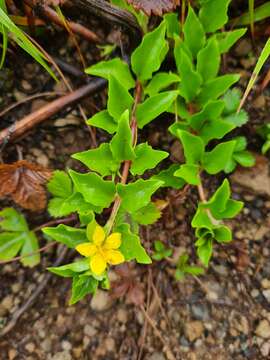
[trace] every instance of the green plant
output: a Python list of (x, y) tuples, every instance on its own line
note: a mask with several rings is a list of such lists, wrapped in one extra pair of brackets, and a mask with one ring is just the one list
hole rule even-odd
[[(76, 226), (61, 225), (43, 228), (43, 233), (49, 241), (53, 240), (63, 244), (85, 257), (65, 265), (48, 269), (54, 274), (72, 279), (72, 292), (70, 303), (74, 304), (89, 293), (94, 293), (98, 287), (109, 288), (108, 271), (110, 266), (133, 260), (140, 264), (151, 264), (151, 259), (144, 248), (139, 226), (150, 225), (160, 218), (160, 211), (152, 200), (152, 196), (164, 186), (179, 190), (186, 184), (197, 187), (200, 199), (191, 224), (195, 230), (197, 254), (203, 265), (208, 266), (215, 244), (231, 242), (232, 238), (231, 229), (223, 222), (236, 216), (243, 207), (243, 203), (232, 199), (229, 182), (226, 177), (208, 200), (203, 185), (204, 176), (232, 172), (237, 165), (252, 166), (255, 160), (246, 149), (246, 139), (241, 136), (234, 137), (229, 133), (245, 124), (248, 120), (246, 112), (240, 109), (240, 93), (230, 87), (238, 81), (239, 76), (235, 74), (218, 75), (222, 55), (245, 33), (246, 29), (223, 32), (219, 31), (226, 23), (229, 0), (201, 0), (199, 14), (197, 14), (190, 5), (185, 23), (180, 27), (175, 14), (167, 14), (157, 28), (145, 35), (141, 43), (132, 53), (130, 66), (119, 58), (103, 61), (85, 70), (87, 74), (102, 77), (108, 80), (108, 94), (107, 107), (89, 119), (88, 124), (105, 132), (108, 140), (96, 148), (73, 154), (73, 158), (81, 162), (88, 169), (83, 173), (72, 170), (55, 172), (47, 187), (52, 195), (48, 208), (50, 215), (57, 218), (76, 212), (78, 220)], [(168, 129), (179, 140), (184, 150), (185, 164), (173, 164), (159, 172), (159, 163), (170, 155), (161, 149), (154, 149), (146, 142), (139, 143), (139, 131), (165, 112), (173, 114), (175, 121)], [(204, 272), (202, 268), (188, 264), (188, 257), (185, 253), (179, 259), (175, 275), (177, 279), (181, 279), (187, 274), (198, 275)], [(177, 73), (159, 71), (169, 49), (170, 43), (173, 47)], [(166, 259), (173, 253), (159, 241), (155, 241), (153, 259), (158, 260)]]
[(265, 154), (269, 151), (270, 147), (270, 123), (267, 123), (257, 129), (257, 132), (265, 141), (263, 145), (261, 150), (263, 154)]
[(0, 32), (2, 35), (3, 42), (2, 45), (2, 53), (0, 63), (0, 68), (3, 66), (5, 59), (9, 37), (14, 41), (25, 51), (37, 61), (40, 65), (44, 67), (49, 74), (55, 79), (56, 79), (55, 75), (46, 62), (47, 60), (41, 51), (32, 43), (24, 32), (17, 26), (13, 22), (8, 15), (6, 7), (5, 0), (0, 0)]
[(152, 256), (153, 259), (157, 261), (160, 261), (169, 257), (172, 255), (172, 249), (166, 247), (161, 241), (158, 240), (154, 242), (154, 252)]
[(188, 254), (184, 253), (179, 258), (176, 267), (175, 276), (176, 280), (180, 281), (182, 280), (188, 275), (196, 276), (201, 275), (204, 273), (204, 269), (200, 267), (188, 264), (189, 257)]
[[(34, 232), (30, 230), (26, 221), (24, 217), (13, 208), (6, 208), (0, 212), (0, 260), (7, 261), (13, 259), (20, 252), (21, 261), (23, 265), (27, 266), (32, 267), (36, 265), (40, 262), (40, 254), (36, 253), (39, 247), (37, 238)], [(28, 255), (32, 253), (35, 254)]]

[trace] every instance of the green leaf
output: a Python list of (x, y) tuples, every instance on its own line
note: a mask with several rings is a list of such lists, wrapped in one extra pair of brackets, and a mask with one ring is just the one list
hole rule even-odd
[(111, 134), (112, 134), (116, 131), (117, 127), (117, 123), (107, 110), (103, 110), (96, 114), (94, 116), (87, 120), (87, 124), (91, 126), (97, 127), (102, 129), (106, 131)]
[(231, 31), (227, 32), (223, 32), (216, 34), (218, 42), (219, 50), (221, 54), (226, 53), (227, 53), (230, 48), (246, 33), (247, 29), (245, 28), (240, 28), (242, 29), (238, 29)]
[(245, 110), (240, 110), (240, 112), (229, 115), (225, 117), (224, 116), (224, 121), (228, 121), (227, 122), (232, 124), (235, 126), (240, 127), (248, 122), (248, 116)]
[(163, 187), (168, 187), (173, 188), (178, 190), (182, 188), (184, 186), (185, 182), (184, 180), (174, 176), (175, 171), (179, 168), (179, 165), (175, 164), (172, 165), (166, 169), (161, 171), (161, 172), (156, 175), (152, 176), (151, 180), (159, 180), (163, 182), (164, 183), (160, 186)]
[(228, 19), (227, 13), (229, 4), (231, 0), (210, 0), (208, 1), (204, 1), (201, 6), (199, 14), (199, 18), (206, 32), (214, 32), (221, 28), (222, 28), (223, 25), (227, 23)]
[(203, 245), (199, 246), (197, 249), (197, 253), (199, 258), (203, 264), (207, 267), (208, 267), (209, 261), (212, 255), (213, 248), (212, 241), (213, 240), (206, 240)]
[(236, 74), (228, 74), (226, 75), (220, 76), (216, 78), (206, 82), (203, 87), (201, 92), (198, 97), (198, 102), (202, 105), (206, 104), (209, 100), (214, 100), (216, 99), (226, 92), (230, 86), (231, 86), (239, 80), (240, 76)]
[(129, 112), (127, 109), (122, 115), (119, 121), (117, 131), (110, 143), (110, 148), (114, 159), (120, 162), (122, 161), (129, 160), (133, 160), (135, 159), (135, 155), (132, 142), (132, 136), (129, 119)]
[(166, 91), (148, 98), (142, 103), (137, 106), (136, 113), (136, 118), (138, 126), (140, 129), (157, 117), (168, 110), (171, 105), (178, 95), (180, 93), (177, 91)]
[(152, 169), (156, 167), (159, 162), (168, 157), (168, 153), (164, 151), (154, 150), (151, 146), (146, 143), (142, 143), (135, 148), (135, 153), (136, 157), (135, 159), (132, 163), (130, 170), (133, 176), (134, 175), (141, 175), (148, 169)]
[(229, 181), (225, 178), (223, 182), (220, 186), (215, 192), (210, 199), (204, 206), (209, 207), (214, 217), (225, 210), (226, 209), (226, 205), (229, 199), (231, 194)]
[(215, 239), (215, 240), (220, 243), (226, 243), (231, 241), (232, 239), (232, 234), (231, 229), (226, 226), (220, 226), (214, 229)]
[(224, 108), (224, 101), (220, 100), (213, 100), (215, 101), (210, 101), (205, 105), (201, 111), (192, 115), (188, 120), (190, 125), (194, 130), (199, 131), (207, 120), (211, 121), (211, 120), (215, 121), (221, 114)]
[(64, 277), (72, 277), (78, 274), (86, 271), (89, 270), (90, 265), (89, 258), (88, 260), (87, 258), (82, 260), (76, 261), (72, 263), (61, 266), (55, 267), (50, 267), (46, 269), (49, 270), (49, 271), (59, 276)]
[(2, 232), (4, 233), (0, 233), (0, 260), (1, 260), (5, 261), (10, 260), (17, 255), (21, 248), (24, 242), (25, 237), (25, 233), (21, 232), (21, 233), (16, 232), (10, 233), (12, 232)]
[(218, 73), (220, 65), (220, 55), (217, 41), (215, 37), (211, 37), (208, 41), (205, 47), (199, 51), (197, 59), (197, 70), (200, 74), (205, 82), (216, 77)]
[(135, 212), (132, 213), (132, 216), (135, 221), (142, 225), (147, 225), (155, 223), (160, 217), (161, 216), (160, 212), (154, 203), (150, 202), (149, 204), (142, 208), (141, 208)]
[(133, 99), (126, 88), (115, 78), (112, 76), (110, 76), (109, 80), (108, 97), (108, 101), (107, 106), (109, 114), (117, 121), (126, 110), (131, 110), (133, 102)]
[(15, 209), (11, 208), (6, 208), (1, 211), (0, 212), (0, 229), (13, 232), (21, 232), (28, 231), (28, 226), (26, 221), (23, 215), (16, 211)]
[(76, 190), (83, 195), (85, 201), (96, 206), (100, 206), (104, 208), (109, 207), (114, 198), (115, 194), (115, 185), (112, 181), (108, 181), (104, 180), (98, 175), (94, 173), (81, 174), (74, 171), (70, 169), (69, 173), (74, 183)]
[(61, 243), (65, 244), (66, 246), (70, 248), (74, 248), (78, 245), (82, 243), (87, 241), (86, 234), (86, 230), (75, 228), (61, 224), (56, 227), (46, 227), (42, 229), (42, 232), (50, 237), (54, 240)]
[(202, 78), (200, 74), (196, 71), (195, 72), (194, 67), (191, 60), (187, 54), (186, 54), (182, 48), (180, 48), (179, 51), (179, 55), (178, 70), (180, 74), (181, 80), (180, 87), (179, 85), (180, 93), (183, 96), (187, 102), (191, 102), (199, 92), (202, 82)]
[(225, 169), (227, 163), (228, 163), (232, 156), (234, 150), (235, 142), (236, 141), (229, 141), (217, 145), (213, 150), (209, 152), (205, 152), (204, 156), (203, 157), (202, 164), (204, 168), (208, 173), (212, 175), (217, 173)]
[(161, 241), (157, 240), (154, 242), (154, 245), (155, 251), (160, 252), (164, 251), (165, 250), (165, 246)]
[(184, 36), (185, 42), (190, 50), (194, 58), (196, 57), (200, 49), (204, 46), (205, 42), (205, 33), (202, 25), (191, 6), (189, 6), (188, 13), (186, 20), (183, 27)]
[(267, 153), (270, 148), (270, 140), (267, 140), (263, 145), (261, 150), (264, 155)]
[(224, 120), (223, 120), (215, 119), (217, 120), (206, 121), (203, 126), (199, 132), (199, 135), (203, 140), (206, 145), (209, 141), (213, 139), (222, 139), (224, 136), (235, 128), (235, 125), (231, 123)]
[(204, 144), (201, 138), (186, 131), (180, 130), (178, 130), (178, 136), (182, 143), (184, 150), (185, 157), (188, 164), (195, 164), (201, 161), (204, 153)]
[(172, 84), (180, 82), (180, 77), (176, 74), (169, 72), (170, 73), (160, 72), (156, 74), (155, 74), (151, 80), (146, 87), (144, 91), (145, 94), (150, 96), (151, 97), (158, 94), (163, 89), (167, 88)]
[[(3, 8), (0, 7), (0, 17), (2, 28), (4, 27), (6, 29), (3, 31), (9, 31), (12, 35), (13, 39), (18, 45), (38, 62), (55, 80), (58, 80), (46, 62), (47, 58), (29, 39), (25, 33), (18, 27), (15, 24), (6, 13)], [(4, 38), (4, 51), (5, 51), (7, 39)], [(1, 32), (1, 27), (0, 30)]]
[(69, 305), (72, 305), (76, 303), (83, 298), (88, 294), (93, 294), (96, 292), (98, 285), (98, 280), (91, 276), (83, 275), (77, 275), (79, 276), (74, 276), (72, 280), (72, 293), (71, 298), (69, 301)]
[(49, 182), (48, 181), (47, 187), (50, 193), (57, 197), (64, 198), (66, 198), (72, 194), (72, 183), (70, 178), (67, 173), (63, 172), (65, 171), (55, 170), (57, 171), (54, 171), (53, 175)]
[(122, 200), (122, 205), (128, 212), (133, 213), (143, 207), (147, 205), (150, 201), (152, 194), (163, 184), (162, 181), (152, 180), (146, 180), (140, 179), (135, 182), (127, 184), (128, 185), (120, 184), (117, 185), (117, 191), (119, 195)]
[(184, 272), (191, 275), (196, 276), (204, 274), (204, 272), (205, 272), (203, 268), (196, 266), (191, 266), (187, 265), (186, 267), (185, 265)]
[(110, 175), (117, 172), (120, 166), (119, 162), (114, 159), (111, 151), (109, 143), (102, 143), (98, 148), (78, 153), (72, 155), (72, 158), (76, 159), (80, 161), (90, 169), (99, 173), (100, 175), (105, 176)]
[(123, 61), (119, 58), (114, 58), (114, 59), (106, 61), (102, 61), (89, 67), (84, 71), (88, 74), (101, 77), (107, 79), (108, 81), (111, 75), (115, 78), (128, 90), (134, 87), (135, 86), (135, 82), (130, 72), (128, 65)]
[(223, 115), (229, 115), (234, 113), (238, 111), (237, 110), (241, 100), (241, 93), (239, 89), (235, 88), (228, 90), (223, 97), (223, 100), (225, 105), (223, 113)]
[(243, 136), (239, 136), (237, 137), (236, 137), (232, 140), (236, 141), (235, 148), (234, 147), (234, 152), (239, 152), (245, 150), (247, 146), (247, 141), (245, 137)]
[(200, 169), (198, 165), (190, 164), (185, 164), (180, 166), (180, 169), (177, 170), (174, 174), (174, 175), (184, 179), (188, 184), (197, 185), (201, 184), (200, 183), (200, 179), (199, 174)]
[(233, 157), (235, 161), (241, 165), (241, 166), (246, 167), (251, 167), (255, 165), (255, 159), (253, 155), (248, 151), (242, 151), (234, 153)]
[(206, 210), (200, 204), (192, 220), (191, 224), (193, 228), (207, 227), (210, 228), (213, 226), (212, 222), (209, 217)]
[(168, 51), (168, 45), (165, 39), (166, 29), (166, 23), (163, 21), (155, 30), (145, 35), (141, 43), (135, 50), (132, 54), (131, 58), (131, 62), (132, 68), (137, 77), (141, 81), (148, 80), (152, 78), (152, 73), (158, 70)]
[(180, 24), (177, 13), (169, 13), (164, 15), (164, 20), (166, 24), (167, 30), (167, 37), (173, 39), (175, 35), (180, 35)]
[(24, 256), (34, 252), (35, 252), (39, 249), (39, 245), (38, 240), (34, 232), (30, 231), (32, 232), (29, 232), (25, 233), (25, 236), (24, 243), (21, 250), (20, 256), (23, 256), (21, 260), (22, 264), (25, 266), (33, 267), (38, 264), (39, 264), (40, 260), (40, 253), (32, 254), (34, 255), (24, 257)]
[(117, 227), (116, 231), (120, 232), (122, 235), (122, 242), (120, 248), (121, 253), (124, 255), (126, 261), (128, 261), (136, 259), (137, 262), (141, 264), (148, 264), (152, 263), (151, 259), (148, 255), (143, 247), (140, 242), (140, 238), (135, 234), (130, 231), (130, 228), (128, 224), (122, 224), (121, 226)]

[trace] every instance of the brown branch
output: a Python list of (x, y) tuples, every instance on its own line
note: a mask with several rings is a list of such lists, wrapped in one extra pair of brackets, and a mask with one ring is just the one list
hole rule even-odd
[(91, 83), (85, 85), (74, 91), (55, 100), (50, 103), (45, 105), (36, 111), (30, 114), (19, 120), (14, 124), (5, 129), (0, 132), (0, 145), (4, 144), (4, 143), (9, 141), (13, 141), (40, 123), (46, 120), (57, 113), (61, 110), (68, 106), (72, 105), (77, 102), (83, 98), (96, 92), (104, 88), (107, 82), (103, 79), (94, 79)]
[[(58, 15), (53, 9), (46, 5), (40, 5), (36, 6), (35, 2), (32, 0), (24, 0), (25, 3), (38, 11), (39, 15), (51, 21), (60, 26), (65, 28), (65, 26), (62, 21), (59, 17)], [(101, 39), (93, 32), (82, 25), (74, 22), (72, 21), (67, 21), (68, 25), (72, 31), (73, 32), (83, 37), (90, 42), (101, 43)]]

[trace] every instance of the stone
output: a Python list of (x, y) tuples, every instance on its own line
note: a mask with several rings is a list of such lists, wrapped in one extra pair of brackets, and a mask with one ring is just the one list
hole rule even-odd
[(260, 348), (261, 353), (264, 357), (268, 357), (270, 354), (270, 343), (269, 341), (264, 343), (263, 343)]
[(266, 278), (264, 278), (263, 280), (262, 278), (261, 284), (264, 289), (270, 289), (270, 280)]
[(105, 345), (107, 352), (114, 352), (115, 350), (115, 340), (112, 338), (107, 338), (105, 341)]
[(260, 337), (266, 339), (270, 338), (270, 326), (269, 322), (265, 319), (264, 319), (262, 320), (261, 320), (257, 327), (255, 331), (255, 334)]
[(256, 98), (253, 102), (253, 107), (257, 109), (261, 109), (265, 107), (266, 101), (265, 96), (261, 94), (262, 95), (260, 95), (257, 97)]
[(126, 310), (120, 308), (117, 312), (117, 319), (119, 322), (124, 324), (127, 323), (128, 319), (128, 314)]
[(61, 346), (63, 350), (70, 351), (72, 348), (72, 346), (70, 342), (66, 340), (64, 340), (61, 342)]
[(249, 40), (245, 38), (238, 42), (238, 44), (235, 49), (236, 54), (239, 56), (239, 57), (248, 55), (252, 50), (252, 46), (250, 41)]
[(58, 352), (53, 355), (53, 356), (48, 359), (50, 360), (72, 360), (71, 354), (67, 351), (61, 351), (63, 352)]
[(190, 321), (192, 322), (188, 322), (185, 326), (185, 334), (189, 341), (193, 342), (195, 340), (201, 337), (203, 333), (204, 329), (203, 324), (201, 321)]
[(191, 310), (193, 317), (197, 320), (201, 320), (206, 321), (210, 319), (208, 307), (206, 304), (195, 304), (191, 306)]
[(84, 330), (83, 331), (85, 335), (89, 337), (94, 337), (92, 336), (96, 335), (97, 331), (92, 325), (87, 324), (84, 326)]
[(35, 344), (33, 343), (28, 343), (25, 345), (25, 349), (30, 353), (33, 353), (35, 350)]
[(91, 304), (90, 305), (92, 309), (92, 310), (99, 311), (103, 311), (109, 308), (111, 304), (111, 300), (107, 291), (98, 290), (91, 300)]
[(52, 347), (52, 344), (51, 339), (47, 338), (46, 339), (42, 341), (40, 345), (42, 349), (46, 352), (50, 352)]
[(11, 295), (7, 295), (2, 301), (0, 305), (1, 307), (2, 308), (8, 311), (10, 311), (12, 309), (14, 301), (12, 296)]
[(18, 352), (14, 349), (10, 349), (8, 352), (8, 356), (9, 360), (11, 360), (15, 359), (15, 358), (18, 354)]
[(266, 289), (268, 290), (263, 290), (262, 292), (265, 298), (266, 298), (269, 303), (270, 301), (270, 289)]
[(149, 360), (166, 360), (164, 355), (162, 353), (158, 352), (154, 352), (149, 358)]

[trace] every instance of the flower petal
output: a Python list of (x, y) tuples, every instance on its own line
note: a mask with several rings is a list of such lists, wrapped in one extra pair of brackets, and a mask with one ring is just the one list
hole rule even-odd
[(99, 225), (97, 225), (94, 231), (93, 236), (93, 241), (95, 245), (100, 246), (102, 244), (105, 239), (105, 233), (103, 228)]
[(113, 265), (117, 265), (124, 262), (125, 260), (124, 256), (123, 255), (120, 251), (116, 250), (107, 250), (106, 253), (106, 259), (109, 264)]
[(82, 255), (86, 257), (88, 257), (92, 256), (97, 252), (97, 248), (95, 244), (88, 242), (80, 244), (74, 248)]
[(101, 254), (99, 253), (97, 253), (91, 258), (90, 263), (90, 267), (93, 273), (97, 275), (101, 275), (104, 271), (106, 269), (106, 265), (107, 265), (105, 260)]
[(121, 233), (112, 233), (112, 234), (108, 236), (109, 237), (105, 240), (104, 247), (106, 249), (118, 249), (120, 247), (121, 243)]

